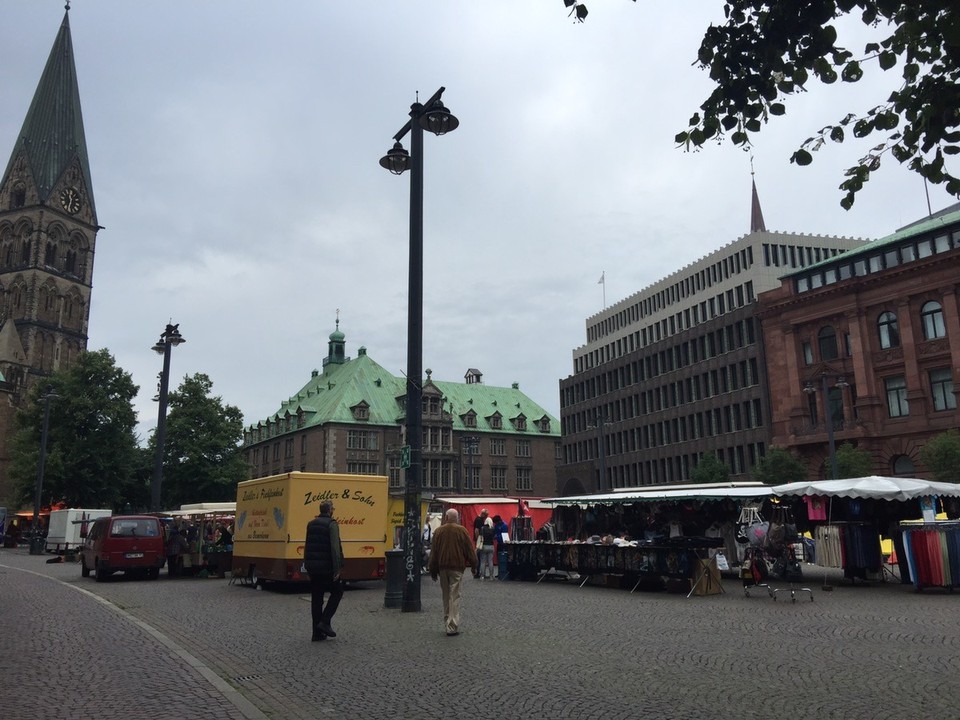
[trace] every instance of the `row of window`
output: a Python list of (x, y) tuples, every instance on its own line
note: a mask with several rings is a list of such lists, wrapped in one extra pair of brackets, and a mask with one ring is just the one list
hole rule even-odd
[[(426, 489), (454, 490), (454, 466), (451, 460), (426, 460), (424, 464), (423, 485)], [(508, 467), (495, 466), (488, 469), (489, 475), (489, 491), (495, 493), (508, 492), (507, 477)], [(461, 491), (484, 492), (479, 467), (463, 468), (462, 484)], [(531, 492), (533, 488), (533, 472), (531, 467), (517, 467), (515, 471), (515, 482), (514, 489), (518, 492)], [(404, 486), (404, 473), (396, 461), (391, 459), (389, 471), (389, 488), (398, 490)]]
[(753, 265), (753, 249), (749, 246), (731, 254), (659, 291), (650, 294), (620, 311), (601, 320), (587, 330), (587, 342), (592, 342), (653, 314), (667, 307), (746, 270)]
[[(48, 240), (42, 247), (43, 260), (42, 264), (49, 269), (83, 279), (86, 275), (89, 252), (89, 246), (85, 237), (78, 230), (69, 236), (58, 226), (51, 226), (47, 233)], [(0, 272), (8, 272), (31, 265), (33, 245), (30, 238), (34, 231), (29, 225), (22, 225), (16, 232), (9, 224), (0, 228)]]
[(865, 255), (859, 254), (855, 257), (803, 275), (795, 279), (795, 290), (799, 293), (810, 291), (855, 277), (861, 277), (912, 262), (924, 259), (960, 246), (960, 229), (950, 234), (943, 232), (917, 240), (912, 240)]
[(780, 244), (770, 244), (764, 243), (762, 247), (764, 266), (769, 267), (788, 267), (795, 268), (808, 266), (836, 256), (844, 251), (834, 248), (826, 248)]
[[(715, 437), (728, 433), (764, 427), (761, 399), (754, 399), (679, 417), (603, 434), (604, 456), (608, 457), (710, 437)], [(562, 446), (566, 464), (594, 460), (599, 457), (599, 438), (590, 438)]]
[(605, 422), (618, 422), (733, 392), (759, 385), (758, 364), (755, 357), (668, 383), (615, 400), (596, 410), (587, 409), (565, 416), (563, 426), (566, 435), (586, 431), (598, 425), (597, 414), (601, 414)]
[(630, 334), (575, 358), (574, 363), (575, 373), (580, 373), (670, 337), (678, 333), (695, 327), (734, 310), (750, 304), (755, 300), (752, 281), (717, 295), (637, 330)]
[[(928, 301), (921, 306), (920, 321), (923, 339), (927, 341), (946, 337), (946, 328), (942, 305), (936, 301)], [(887, 349), (900, 346), (900, 333), (897, 315), (891, 311), (884, 311), (878, 316), (876, 327), (880, 348)], [(824, 362), (839, 358), (839, 349), (836, 330), (830, 325), (820, 328), (817, 334), (817, 342), (820, 360)], [(807, 366), (815, 363), (813, 349), (809, 340), (800, 344), (804, 362)], [(853, 356), (849, 334), (844, 334), (844, 352), (847, 357)]]
[[(940, 368), (928, 371), (929, 390), (934, 411), (956, 410), (957, 403), (952, 376), (951, 368)], [(884, 379), (888, 413), (891, 418), (908, 416), (910, 412), (907, 397), (907, 384), (904, 376), (900, 375)]]
[(664, 349), (590, 377), (562, 384), (561, 391), (561, 407), (563, 408), (628, 387), (634, 384), (647, 381), (665, 373), (672, 372), (736, 350), (756, 344), (756, 327), (754, 318), (745, 318)]

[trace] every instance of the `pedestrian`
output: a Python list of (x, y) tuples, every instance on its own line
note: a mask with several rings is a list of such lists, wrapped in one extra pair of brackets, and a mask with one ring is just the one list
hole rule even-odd
[(479, 564), (481, 580), (494, 579), (494, 553), (495, 531), (493, 521), (489, 524), (481, 525), (480, 534)]
[(429, 561), (429, 570), (433, 581), (440, 580), (443, 600), (444, 618), (444, 626), (447, 636), (459, 635), (462, 581), (465, 568), (477, 566), (477, 552), (469, 533), (459, 522), (459, 513), (451, 507), (444, 514), (442, 524), (433, 534), (431, 554)]
[[(338, 608), (343, 592), (340, 574), (343, 563), (343, 554), (338, 524), (332, 516), (334, 508), (332, 501), (322, 501), (319, 510), (320, 514), (307, 524), (304, 554), (304, 565), (309, 575), (311, 588), (312, 641), (320, 641), (337, 636), (331, 626), (331, 621)], [(324, 594), (329, 592), (329, 597), (324, 607)]]
[[(473, 540), (477, 551), (481, 551), (483, 544), (481, 529), (486, 525), (492, 526), (492, 522), (488, 516), (488, 510), (482, 509), (480, 513), (474, 521), (473, 530)], [(481, 554), (477, 553), (478, 559), (473, 571), (473, 578), (478, 579), (481, 577), (480, 572), (480, 560)]]
[(500, 515), (495, 515), (493, 519), (494, 523), (494, 529), (497, 553), (498, 579), (503, 580), (508, 579), (508, 551), (505, 543), (509, 541), (509, 527)]

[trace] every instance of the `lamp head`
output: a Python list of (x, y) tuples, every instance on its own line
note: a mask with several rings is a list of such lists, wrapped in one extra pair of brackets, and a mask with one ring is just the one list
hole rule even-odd
[(802, 391), (809, 395), (815, 393), (816, 389), (810, 381), (807, 381)]
[(398, 140), (385, 156), (380, 159), (379, 164), (384, 168), (396, 175), (400, 175), (409, 168), (410, 162), (410, 156), (408, 152)]
[(429, 109), (422, 113), (419, 119), (419, 123), (422, 128), (439, 136), (455, 130), (459, 125), (459, 120), (451, 113), (446, 108), (440, 100), (436, 100)]
[(179, 324), (176, 325), (168, 325), (165, 333), (166, 341), (173, 346), (177, 346), (187, 341), (183, 338), (179, 331)]

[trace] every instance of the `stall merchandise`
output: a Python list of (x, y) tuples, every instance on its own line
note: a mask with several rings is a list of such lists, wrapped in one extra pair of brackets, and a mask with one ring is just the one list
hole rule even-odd
[(557, 571), (579, 575), (585, 583), (592, 576), (621, 576), (634, 591), (645, 581), (656, 580), (655, 586), (662, 589), (664, 580), (674, 579), (684, 581), (683, 589), (698, 594), (712, 594), (722, 592), (715, 562), (707, 557), (705, 551), (717, 545), (717, 540), (710, 538), (678, 538), (669, 544), (655, 545), (613, 545), (573, 542), (514, 542), (507, 544), (508, 560), (511, 578), (523, 580), (540, 580), (545, 572)]
[(960, 521), (935, 521), (931, 523), (925, 522), (905, 522), (900, 525), (902, 531), (904, 548), (910, 576), (919, 591), (925, 587), (939, 587), (952, 588), (960, 585)]

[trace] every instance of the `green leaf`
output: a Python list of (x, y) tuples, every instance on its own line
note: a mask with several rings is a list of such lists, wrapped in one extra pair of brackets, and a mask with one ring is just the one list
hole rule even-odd
[(863, 77), (863, 71), (860, 65), (857, 61), (849, 61), (843, 68), (841, 76), (844, 82), (857, 82)]
[(748, 132), (752, 132), (756, 133), (761, 131), (762, 127), (761, 123), (759, 119), (750, 119), (745, 123), (745, 127)]
[(806, 166), (811, 164), (813, 160), (812, 155), (806, 150), (801, 149), (796, 151), (790, 159), (790, 161), (795, 163), (800, 166)]
[(830, 135), (830, 139), (834, 142), (839, 143), (843, 143), (845, 135), (842, 127), (836, 126), (831, 129)]
[(785, 106), (781, 103), (774, 103), (770, 105), (769, 110), (770, 114), (776, 116), (781, 116), (785, 114)]
[(742, 145), (747, 144), (749, 139), (747, 133), (741, 131), (737, 131), (731, 135), (731, 141), (736, 145)]
[(735, 115), (727, 115), (722, 118), (721, 123), (722, 127), (727, 131), (731, 130), (738, 125), (739, 121)]
[(861, 119), (853, 126), (853, 133), (854, 137), (861, 138), (870, 134), (874, 128), (872, 121), (868, 119)]

